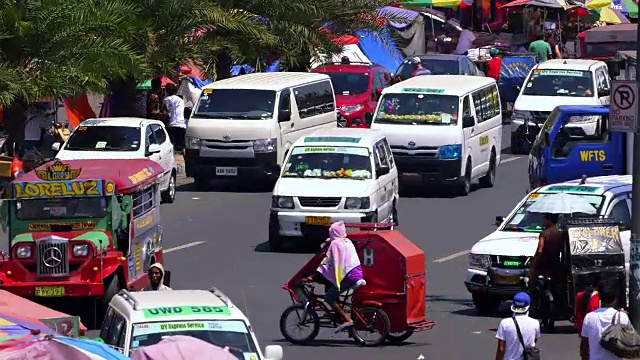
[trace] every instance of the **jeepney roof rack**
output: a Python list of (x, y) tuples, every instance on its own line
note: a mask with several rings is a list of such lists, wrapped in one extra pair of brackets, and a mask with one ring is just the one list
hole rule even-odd
[(229, 297), (228, 297), (217, 288), (213, 286), (209, 288), (209, 292), (210, 292), (217, 297), (228, 307), (234, 307), (234, 305), (231, 301)]
[(139, 310), (139, 303), (128, 290), (124, 289), (123, 289), (119, 291), (118, 295), (122, 297), (125, 301), (129, 302), (133, 307), (134, 310)]

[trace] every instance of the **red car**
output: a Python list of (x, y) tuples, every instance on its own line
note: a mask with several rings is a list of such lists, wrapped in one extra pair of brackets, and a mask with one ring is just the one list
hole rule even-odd
[(312, 72), (328, 74), (331, 78), (334, 89), (336, 100), (336, 104), (339, 111), (339, 122), (341, 126), (348, 127), (358, 127), (369, 128), (378, 100), (383, 88), (387, 86), (391, 78), (387, 70), (379, 65), (364, 63), (357, 63), (351, 62), (347, 64), (341, 63), (324, 64), (312, 70)]

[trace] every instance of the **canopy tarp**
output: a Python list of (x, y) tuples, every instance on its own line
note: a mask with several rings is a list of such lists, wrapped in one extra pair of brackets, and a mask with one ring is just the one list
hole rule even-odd
[(403, 60), (403, 55), (398, 49), (395, 43), (388, 32), (384, 32), (379, 34), (375, 34), (367, 31), (359, 31), (357, 34), (360, 38), (358, 46), (370, 61), (384, 67), (390, 72), (395, 72)]
[(82, 93), (74, 97), (68, 97), (63, 99), (64, 106), (68, 120), (70, 130), (74, 130), (81, 122), (88, 119), (97, 117), (96, 116), (94, 111), (89, 103), (88, 98), (86, 93)]
[(389, 6), (381, 8), (377, 12), (378, 16), (387, 20), (389, 25), (395, 28), (403, 28), (409, 25), (419, 16), (419, 12), (400, 8), (396, 7)]

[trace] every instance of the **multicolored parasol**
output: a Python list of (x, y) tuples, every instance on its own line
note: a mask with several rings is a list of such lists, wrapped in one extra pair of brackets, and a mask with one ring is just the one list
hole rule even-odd
[(596, 10), (592, 10), (593, 14), (589, 17), (593, 17), (594, 20), (602, 22), (609, 24), (617, 24), (630, 23), (629, 19), (623, 14), (619, 11), (608, 7), (598, 9)]
[(605, 8), (609, 8), (612, 4), (612, 0), (590, 0), (585, 3), (585, 7), (590, 10), (593, 10)]
[(54, 330), (51, 329), (41, 322), (35, 319), (32, 319), (14, 314), (3, 313), (5, 314), (0, 314), (0, 351), (11, 347), (41, 339), (43, 335), (52, 335), (56, 334)]
[(104, 344), (89, 340), (47, 336), (42, 339), (17, 345), (0, 353), (1, 360), (29, 360), (42, 358), (53, 359), (78, 360), (125, 360), (129, 358), (112, 348)]
[(435, 7), (448, 8), (452, 8), (469, 6), (473, 4), (473, 0), (405, 0), (400, 3), (401, 7), (409, 9), (426, 8)]

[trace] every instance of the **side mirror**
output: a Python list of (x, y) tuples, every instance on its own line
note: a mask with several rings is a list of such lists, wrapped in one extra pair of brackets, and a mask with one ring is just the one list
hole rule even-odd
[(494, 225), (497, 227), (501, 225), (504, 222), (505, 218), (504, 216), (496, 216)]
[(161, 146), (158, 144), (150, 144), (148, 147), (146, 156), (149, 156), (153, 154), (160, 153), (161, 151)]
[(60, 149), (62, 144), (60, 142), (56, 142), (51, 145), (51, 150), (56, 151), (54, 152), (58, 152)]
[(287, 122), (291, 120), (291, 114), (290, 110), (280, 110), (278, 114), (278, 122)]
[(387, 166), (382, 166), (376, 170), (376, 177), (380, 177), (386, 175), (390, 173), (390, 168)]
[(163, 285), (170, 287), (171, 279), (171, 271), (165, 270), (163, 280)]
[(475, 126), (475, 118), (471, 115), (467, 115), (463, 117), (463, 128), (469, 128)]
[(281, 346), (279, 345), (269, 345), (265, 347), (264, 355), (265, 359), (266, 360), (282, 360), (283, 358), (283, 350)]

